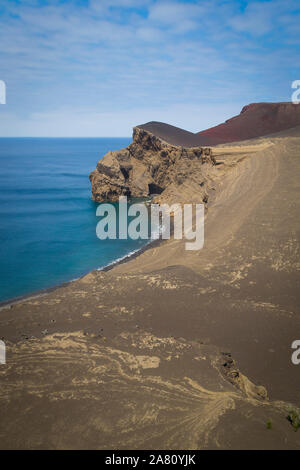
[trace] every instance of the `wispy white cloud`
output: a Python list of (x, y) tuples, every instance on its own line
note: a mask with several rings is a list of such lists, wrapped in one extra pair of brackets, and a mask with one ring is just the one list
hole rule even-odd
[(270, 12), (269, 3), (265, 2), (248, 4), (245, 10), (242, 14), (235, 15), (229, 22), (229, 23), (236, 31), (241, 32), (246, 32), (251, 34), (255, 36), (260, 36), (265, 34), (271, 31), (273, 26), (272, 19)]
[(163, 1), (161, 2), (156, 2), (149, 7), (149, 16), (148, 14), (149, 21), (158, 24), (172, 28), (173, 31), (182, 33), (196, 29), (199, 25), (198, 21), (205, 10), (205, 6), (200, 6), (200, 4), (189, 4), (173, 1)]
[[(1, 78), (7, 82), (7, 106), (0, 108), (0, 135), (6, 135), (8, 122), (12, 133), (24, 133), (41, 135), (47, 127), (53, 136), (57, 132), (88, 132), (87, 122), (94, 131), (99, 128), (99, 135), (113, 135), (116, 124), (120, 130), (117, 134), (121, 135), (128, 126), (121, 126), (121, 117), (136, 125), (144, 115), (146, 120), (174, 117), (175, 123), (189, 129), (191, 123), (186, 110), (211, 106), (215, 113), (218, 106), (238, 107), (253, 100), (288, 99), (290, 83), (300, 71), (298, 63), (298, 39), (297, 29), (300, 17), (299, 4), (296, 0), (249, 1), (244, 8), (244, 2), (217, 0), (204, 1), (186, 0), (93, 0), (83, 2), (54, 0), (46, 4), (35, 0), (20, 3), (13, 0), (2, 0), (0, 7)], [(197, 112), (195, 130), (201, 128), (202, 116)], [(98, 120), (96, 128), (91, 125), (91, 116)], [(172, 109), (174, 114), (162, 113), (162, 109)], [(215, 120), (221, 121), (222, 112)], [(206, 107), (203, 116), (208, 116)], [(82, 127), (77, 123), (82, 119)]]
[[(284, 40), (285, 36), (290, 36), (293, 32), (291, 29), (291, 24), (294, 25), (298, 24), (298, 33), (299, 31), (299, 22), (300, 6), (298, 0), (265, 0), (259, 1), (248, 2), (243, 12), (235, 15), (229, 20), (229, 23), (236, 31), (249, 33), (254, 36), (262, 36), (276, 30), (281, 24), (281, 27), (288, 26), (288, 29), (282, 29), (279, 33), (279, 37)], [(287, 14), (292, 12), (294, 14)]]

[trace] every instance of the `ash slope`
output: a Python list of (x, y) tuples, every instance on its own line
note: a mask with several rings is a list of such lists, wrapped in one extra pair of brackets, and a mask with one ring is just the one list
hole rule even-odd
[(240, 114), (219, 125), (195, 134), (167, 124), (153, 121), (148, 123), (136, 126), (149, 132), (171, 144), (185, 147), (208, 146), (216, 145), (228, 142), (240, 141), (264, 136), (295, 127), (300, 125), (300, 106), (294, 104), (289, 102), (282, 102), (280, 103), (254, 103), (244, 106)]
[(204, 248), (197, 253), (184, 251), (184, 241), (171, 240), (108, 272), (94, 272), (77, 281), (45, 295), (18, 303), (1, 311), (1, 334), (7, 345), (7, 366), (0, 368), (0, 448), (193, 449), (197, 448), (262, 449), (300, 448), (300, 433), (295, 431), (286, 418), (290, 409), (299, 410), (300, 374), (291, 361), (291, 344), (300, 330), (298, 273), (300, 265), (299, 245), (300, 231), (299, 211), (300, 129), (275, 137), (213, 149), (223, 164), (215, 166), (215, 190), (208, 203)]

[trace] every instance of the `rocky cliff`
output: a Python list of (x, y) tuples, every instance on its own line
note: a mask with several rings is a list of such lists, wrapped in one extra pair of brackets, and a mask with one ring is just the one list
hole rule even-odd
[(136, 127), (133, 130), (133, 141), (128, 147), (119, 151), (109, 152), (98, 163), (96, 168), (89, 176), (92, 188), (92, 196), (95, 201), (118, 201), (119, 196), (125, 195), (129, 197), (146, 197), (155, 195), (155, 201), (168, 203), (179, 202), (191, 202), (196, 198), (198, 202), (207, 201), (207, 184), (209, 180), (209, 173), (215, 162), (210, 148), (195, 147), (190, 149), (169, 144), (146, 130)]

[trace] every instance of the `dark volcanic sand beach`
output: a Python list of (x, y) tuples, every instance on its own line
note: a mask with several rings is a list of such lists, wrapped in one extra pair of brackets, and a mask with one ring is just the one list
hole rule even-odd
[(0, 366), (0, 426), (1, 448), (191, 449), (201, 448), (300, 448), (300, 435), (287, 420), (288, 410), (300, 408), (300, 367), (291, 363), (291, 342), (300, 337), (299, 286), (299, 212), (300, 128), (269, 137), (212, 149), (219, 163), (209, 200), (205, 228), (205, 247), (198, 252), (185, 252), (184, 241), (171, 240), (145, 251), (139, 256), (106, 272), (93, 272), (81, 279), (41, 296), (25, 300), (1, 309), (0, 334), (7, 344), (7, 364)]

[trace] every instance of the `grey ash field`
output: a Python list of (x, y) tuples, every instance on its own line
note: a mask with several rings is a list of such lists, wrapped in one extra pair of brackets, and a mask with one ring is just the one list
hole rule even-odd
[[(93, 272), (79, 280), (45, 294), (2, 307), (0, 319), (1, 334), (7, 345), (7, 365), (0, 368), (0, 448), (45, 449), (275, 449), (300, 449), (300, 429), (297, 433), (287, 418), (290, 412), (300, 413), (300, 367), (291, 363), (291, 342), (300, 338), (299, 286), (300, 180), (300, 128), (296, 127), (274, 135), (210, 148), (218, 165), (209, 164), (211, 171), (205, 173), (203, 190), (207, 196), (204, 248), (196, 253), (184, 250), (184, 240), (169, 240), (145, 251), (139, 256), (106, 272)], [(186, 187), (182, 193), (182, 201), (189, 196)]]

